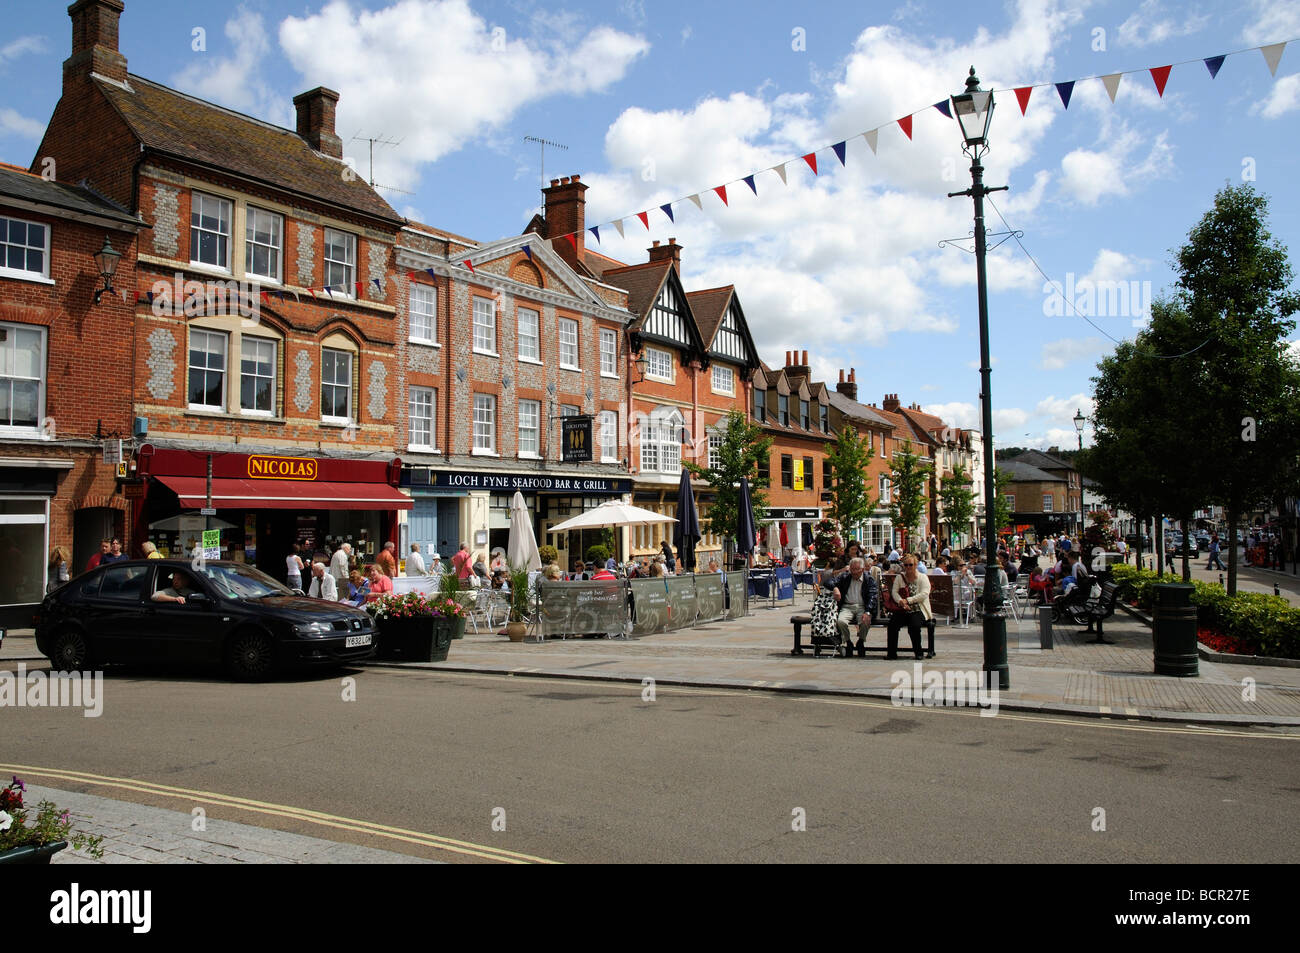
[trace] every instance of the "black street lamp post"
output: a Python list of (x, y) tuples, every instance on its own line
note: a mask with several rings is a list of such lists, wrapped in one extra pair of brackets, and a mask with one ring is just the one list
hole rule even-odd
[[(1084, 496), (1083, 476), (1080, 471), (1079, 475), (1080, 485), (1080, 546), (1082, 546), (1082, 535), (1086, 528), (1086, 510)], [(1076, 428), (1078, 439), (1078, 450), (1082, 452), (1082, 434), (1086, 419), (1081, 413), (1081, 409), (1077, 409), (1073, 421)], [(1076, 464), (1076, 473), (1078, 468)]]
[(985, 681), (991, 688), (995, 672), (999, 691), (1010, 689), (1005, 616), (1003, 612), (1004, 598), (998, 572), (997, 545), (995, 459), (992, 422), (991, 379), (986, 270), (986, 233), (984, 221), (984, 197), (991, 192), (1003, 190), (1007, 187), (988, 187), (983, 184), (983, 168), (980, 158), (988, 150), (987, 137), (994, 106), (992, 91), (982, 91), (972, 66), (963, 92), (951, 97), (954, 114), (961, 127), (964, 141), (963, 152), (971, 157), (972, 188), (964, 191), (949, 193), (949, 197), (971, 196), (974, 206), (974, 237), (976, 258), (981, 362), (981, 401), (984, 453), (986, 564), (982, 619)]

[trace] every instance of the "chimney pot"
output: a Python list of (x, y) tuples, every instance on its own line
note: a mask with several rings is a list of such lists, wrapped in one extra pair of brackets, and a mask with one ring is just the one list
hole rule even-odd
[(553, 187), (560, 185), (560, 180), (554, 178), (550, 180), (550, 186)]
[(839, 369), (839, 382), (844, 384), (845, 380), (845, 373), (843, 369)]
[(657, 248), (661, 245), (659, 240), (653, 240), (652, 245), (652, 247)]
[(578, 183), (580, 180), (580, 176), (577, 174), (575, 174), (570, 177), (570, 181), (573, 183)]
[(580, 263), (584, 252), (585, 220), (585, 191), (589, 187), (580, 182), (580, 176), (574, 175), (551, 180), (550, 188), (543, 189), (544, 201), (545, 234), (549, 239), (572, 234), (574, 242), (556, 241), (552, 249), (572, 268), (581, 271), (583, 267)]
[(802, 353), (802, 357), (801, 364), (804, 366), (809, 366), (808, 353), (805, 349)]
[(856, 382), (855, 369), (850, 367), (849, 378), (849, 382)]
[(65, 87), (71, 79), (88, 79), (93, 72), (123, 84), (127, 78), (127, 61), (119, 50), (119, 18), (124, 9), (123, 0), (78, 0), (67, 9), (72, 22), (72, 40), (71, 55), (63, 63)]
[(342, 142), (335, 132), (335, 117), (339, 93), (324, 87), (317, 87), (294, 97), (293, 102), (297, 112), (296, 132), (312, 149), (334, 158), (342, 159)]
[(676, 245), (676, 238), (674, 237), (670, 237), (669, 242), (670, 245)]

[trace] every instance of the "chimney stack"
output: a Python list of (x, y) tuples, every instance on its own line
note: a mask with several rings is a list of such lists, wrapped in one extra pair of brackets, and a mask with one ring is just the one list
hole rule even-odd
[(806, 378), (810, 376), (810, 368), (808, 362), (807, 351), (801, 351), (797, 350), (789, 352), (790, 362), (787, 367), (788, 375), (797, 377), (801, 376)]
[(89, 79), (92, 73), (120, 83), (127, 81), (127, 60), (119, 51), (119, 18), (124, 9), (123, 0), (78, 0), (67, 9), (72, 22), (72, 42), (71, 55), (63, 64), (65, 93), (71, 82)]
[(836, 391), (844, 395), (850, 399), (856, 401), (858, 392), (856, 383), (852, 369), (846, 380), (845, 373), (842, 368), (839, 373), (839, 381), (836, 386)]
[(679, 272), (681, 267), (681, 252), (682, 246), (678, 245), (674, 237), (670, 237), (667, 245), (663, 245), (657, 240), (653, 242), (652, 246), (648, 251), (648, 260), (654, 262), (669, 259), (676, 265)]
[(296, 132), (313, 149), (325, 155), (338, 159), (342, 159), (342, 142), (335, 132), (336, 105), (339, 99), (339, 93), (324, 87), (318, 87), (294, 97), (293, 102), (297, 113)]
[(886, 394), (882, 405), (883, 409), (890, 412), (898, 412), (900, 404), (897, 394)]
[[(544, 215), (546, 222), (546, 237), (552, 240), (552, 249), (571, 267), (582, 273), (586, 267), (579, 264), (585, 248), (585, 192), (588, 187), (580, 181), (580, 176), (575, 174), (558, 179), (552, 179), (548, 188), (543, 189), (544, 203)], [(560, 236), (572, 235), (573, 242)]]

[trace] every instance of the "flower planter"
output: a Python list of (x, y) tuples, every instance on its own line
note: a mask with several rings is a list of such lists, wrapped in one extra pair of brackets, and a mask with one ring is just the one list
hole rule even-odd
[(49, 864), (54, 854), (68, 847), (68, 842), (60, 841), (50, 844), (18, 847), (0, 851), (0, 864)]
[(452, 620), (454, 625), (452, 635), (452, 639), (463, 639), (465, 634), (467, 618), (463, 615)]
[(383, 618), (379, 620), (379, 642), (377, 656), (381, 660), (408, 662), (429, 662), (446, 661), (453, 632), (453, 621), (446, 619), (423, 616), (410, 618)]

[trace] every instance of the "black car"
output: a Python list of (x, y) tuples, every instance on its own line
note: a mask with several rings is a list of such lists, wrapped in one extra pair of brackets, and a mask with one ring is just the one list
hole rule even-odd
[(302, 596), (253, 567), (237, 562), (154, 559), (121, 561), (99, 567), (76, 578), (46, 596), (36, 615), (36, 645), (58, 671), (82, 670), (109, 663), (222, 663), (237, 680), (266, 679), (282, 668), (311, 665), (340, 665), (368, 659), (376, 650), (377, 634), (373, 622), (364, 609)]

